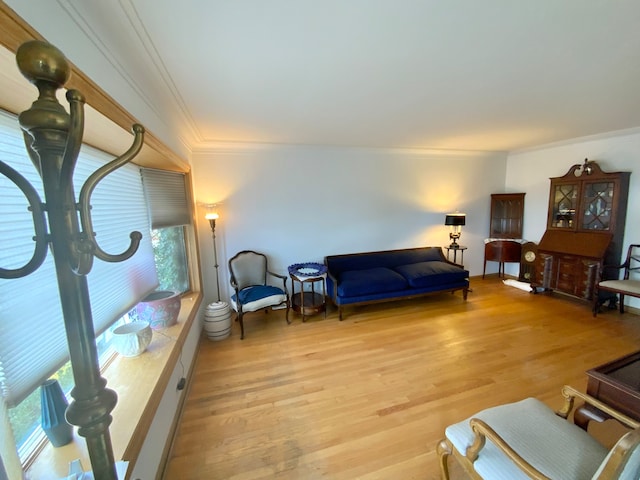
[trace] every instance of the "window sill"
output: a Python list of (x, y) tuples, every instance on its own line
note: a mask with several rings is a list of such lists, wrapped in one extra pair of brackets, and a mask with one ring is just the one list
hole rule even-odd
[[(192, 326), (202, 300), (202, 294), (198, 292), (183, 295), (178, 323), (170, 328), (153, 332), (152, 341), (146, 351), (138, 357), (126, 358), (117, 355), (102, 373), (107, 381), (107, 387), (116, 391), (118, 395), (118, 402), (112, 414), (113, 420), (110, 430), (115, 459), (130, 461), (129, 472), (132, 470), (173, 370), (178, 363), (184, 342)], [(48, 442), (26, 471), (26, 479), (55, 480), (67, 477), (69, 461), (80, 459), (85, 470), (90, 470), (91, 466), (84, 438), (77, 435), (77, 427), (74, 431), (74, 441), (66, 446), (55, 448)], [(185, 377), (188, 373), (189, 365), (185, 365)]]

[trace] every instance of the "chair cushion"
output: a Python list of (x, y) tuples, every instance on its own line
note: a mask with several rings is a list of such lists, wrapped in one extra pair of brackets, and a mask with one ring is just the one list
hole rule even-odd
[(599, 283), (598, 287), (614, 291), (633, 296), (640, 296), (640, 280), (607, 280)]
[(401, 274), (408, 282), (411, 287), (416, 288), (431, 287), (429, 286), (452, 284), (460, 281), (464, 281), (468, 276), (468, 272), (462, 268), (440, 261), (430, 261), (426, 262), (421, 262), (399, 266), (393, 269)]
[[(244, 289), (239, 292), (240, 303), (244, 312), (250, 312), (259, 310), (270, 306), (274, 306), (286, 302), (286, 293), (280, 288), (268, 285), (261, 285), (259, 286), (251, 286)], [(235, 294), (231, 296), (231, 305), (234, 310), (238, 312), (238, 302)]]
[[(574, 480), (591, 478), (598, 469), (608, 453), (606, 449), (592, 437), (580, 428), (556, 415), (553, 411), (543, 403), (533, 398), (529, 398), (519, 402), (498, 406), (484, 410), (472, 416), (484, 421), (529, 463), (545, 475), (553, 479)], [(484, 480), (524, 480), (529, 478), (500, 450), (488, 439), (474, 464), (475, 469)], [(446, 428), (445, 435), (460, 454), (465, 455), (467, 449), (473, 442), (474, 435), (469, 424), (469, 419)]]
[(375, 293), (391, 292), (406, 289), (407, 287), (407, 281), (398, 273), (388, 268), (381, 267), (370, 269), (345, 271), (341, 275), (338, 287), (338, 295), (341, 297), (349, 297), (360, 296)]

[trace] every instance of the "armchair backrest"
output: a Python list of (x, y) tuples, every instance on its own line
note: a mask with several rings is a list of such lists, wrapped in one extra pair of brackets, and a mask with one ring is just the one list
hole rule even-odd
[(629, 247), (626, 260), (624, 264), (624, 280), (630, 279), (630, 273), (634, 272), (639, 274), (640, 270), (640, 244), (630, 244)]
[(254, 251), (246, 250), (240, 252), (229, 260), (229, 269), (231, 277), (231, 285), (239, 291), (248, 286), (262, 285), (266, 285), (267, 263), (267, 259), (265, 255)]

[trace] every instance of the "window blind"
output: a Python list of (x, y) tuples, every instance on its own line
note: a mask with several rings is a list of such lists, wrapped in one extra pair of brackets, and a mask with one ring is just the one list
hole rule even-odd
[(184, 174), (154, 169), (142, 168), (141, 172), (151, 223), (153, 229), (191, 224), (191, 218)]
[[(133, 165), (125, 165), (99, 182), (91, 198), (93, 223), (97, 242), (104, 251), (111, 254), (121, 254), (129, 245), (131, 232), (136, 230), (144, 234), (139, 249), (130, 259), (119, 263), (110, 263), (95, 259), (88, 281), (94, 326), (97, 335), (128, 311), (142, 298), (156, 287), (157, 280), (148, 219), (139, 168)], [(16, 405), (68, 360), (68, 350), (58, 287), (52, 254), (49, 250), (45, 263), (35, 272), (20, 279), (0, 279), (0, 392), (9, 406)], [(27, 202), (20, 190), (4, 176), (0, 174), (0, 265), (5, 268), (19, 268), (31, 258), (34, 246), (32, 221)], [(26, 152), (23, 137), (16, 117), (0, 111), (0, 159), (21, 173), (36, 189), (44, 202), (42, 182)], [(74, 175), (74, 189), (77, 197), (81, 186), (91, 173), (114, 158), (102, 152), (83, 145)]]

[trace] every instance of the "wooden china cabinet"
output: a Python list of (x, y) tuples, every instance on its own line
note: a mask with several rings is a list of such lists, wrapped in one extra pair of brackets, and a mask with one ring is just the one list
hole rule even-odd
[(630, 172), (607, 173), (602, 171), (596, 162), (585, 159), (584, 165), (576, 164), (562, 177), (551, 178), (547, 228), (538, 246), (537, 257), (534, 262), (534, 276), (531, 287), (541, 287), (548, 291), (555, 290), (590, 301), (603, 264), (620, 264), (627, 206)]
[(498, 262), (498, 276), (504, 276), (504, 263), (521, 262), (521, 243), (523, 228), (524, 204), (525, 193), (502, 193), (500, 194), (491, 194), (490, 227), (489, 238), (485, 240), (483, 275), (484, 279), (487, 261)]

